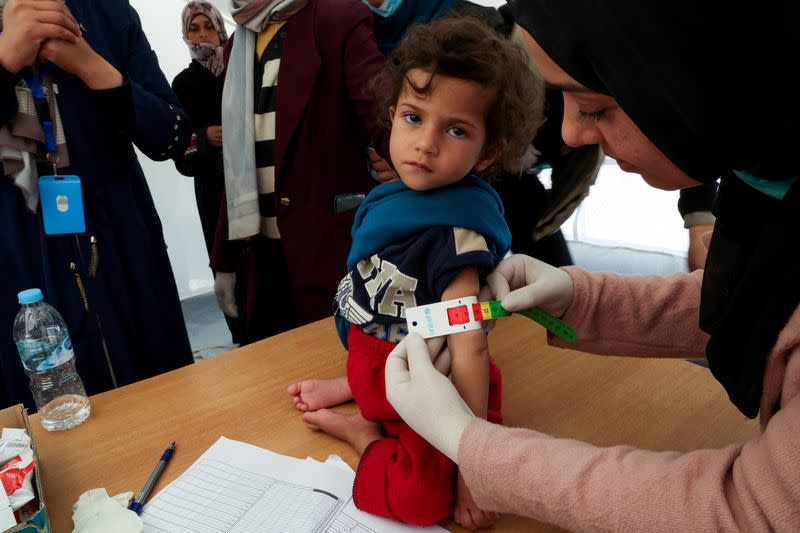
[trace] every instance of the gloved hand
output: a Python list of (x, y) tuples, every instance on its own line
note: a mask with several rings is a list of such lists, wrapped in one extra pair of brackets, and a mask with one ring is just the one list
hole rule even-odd
[(409, 426), (432, 445), (456, 462), (460, 440), (466, 426), (475, 416), (461, 397), (450, 380), (436, 369), (432, 362), (432, 354), (438, 354), (446, 337), (441, 337), (429, 340), (427, 345), (419, 335), (411, 333), (389, 354), (385, 367), (386, 395), (390, 403)]
[(571, 277), (565, 271), (525, 255), (514, 255), (499, 264), (492, 274), (487, 277), (487, 282), (495, 297), (502, 300), (503, 307), (509, 311), (517, 311), (537, 306), (560, 318), (571, 305), (574, 294), (574, 285)]
[(214, 288), (214, 292), (217, 299), (218, 305), (225, 315), (231, 318), (238, 318), (238, 309), (235, 302), (235, 293), (236, 273), (217, 272), (215, 277)]

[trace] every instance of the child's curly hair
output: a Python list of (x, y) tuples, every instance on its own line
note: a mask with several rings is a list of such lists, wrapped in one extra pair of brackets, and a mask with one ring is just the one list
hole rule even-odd
[[(533, 66), (527, 51), (510, 40), (497, 35), (491, 28), (479, 20), (468, 17), (455, 17), (409, 28), (397, 49), (389, 56), (384, 76), (376, 80), (381, 108), (388, 109), (396, 104), (406, 82), (418, 95), (430, 92), (432, 79), (438, 74), (474, 82), (493, 90), (493, 101), (489, 107), (486, 118), (487, 139), (485, 149), (498, 149), (499, 153), (491, 169), (512, 169), (530, 144), (543, 120), (544, 94), (544, 82)], [(425, 86), (419, 87), (412, 84), (406, 73), (413, 69), (420, 69), (432, 74)], [(388, 114), (381, 115), (390, 127)]]

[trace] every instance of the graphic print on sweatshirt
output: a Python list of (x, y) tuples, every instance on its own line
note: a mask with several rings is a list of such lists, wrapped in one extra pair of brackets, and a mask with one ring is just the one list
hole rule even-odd
[(477, 268), (481, 278), (493, 270), (499, 261), (498, 257), (490, 251), (483, 236), (474, 231), (458, 227), (437, 226), (423, 230), (401, 241), (392, 244), (368, 258), (362, 260), (340, 282), (334, 302), (334, 314), (341, 316), (368, 334), (387, 341), (397, 343), (408, 334), (404, 315), (406, 308), (440, 301), (444, 291), (458, 273), (465, 268), (472, 266)]

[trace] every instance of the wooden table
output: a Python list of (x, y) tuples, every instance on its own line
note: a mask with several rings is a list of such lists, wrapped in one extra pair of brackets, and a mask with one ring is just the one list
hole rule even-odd
[[(48, 510), (54, 533), (72, 531), (71, 506), (84, 490), (105, 486), (111, 495), (126, 491), (139, 491), (161, 452), (174, 439), (178, 447), (152, 494), (178, 476), (222, 435), (291, 456), (324, 459), (333, 452), (355, 467), (359, 459), (349, 446), (326, 435), (309, 431), (303, 425), (285, 390), (289, 383), (311, 377), (333, 377), (343, 373), (346, 354), (338, 340), (330, 318), (160, 376), (91, 397), (92, 414), (84, 424), (70, 431), (47, 433), (34, 414), (31, 423), (38, 448)], [(558, 436), (584, 440), (601, 446), (627, 444), (657, 450), (688, 450), (705, 447), (718, 447), (757, 435), (757, 424), (742, 417), (729, 402), (723, 390), (706, 369), (681, 360), (649, 360), (594, 356), (546, 346), (544, 331), (521, 316), (501, 320), (490, 338), (490, 348), (504, 375), (504, 413), (508, 425), (530, 427)], [(512, 516), (503, 516), (493, 531), (558, 531), (555, 527)], [(450, 521), (444, 527), (461, 530)], [(356, 409), (352, 403), (342, 409)]]

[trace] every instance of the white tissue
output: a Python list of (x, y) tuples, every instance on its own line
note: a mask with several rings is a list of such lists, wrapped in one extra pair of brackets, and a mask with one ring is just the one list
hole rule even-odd
[(119, 494), (110, 498), (105, 488), (98, 488), (84, 492), (73, 506), (73, 520), (74, 526), (73, 533), (107, 533), (112, 531), (116, 533), (141, 533), (143, 529), (143, 522), (137, 514), (127, 508), (127, 504), (134, 493), (128, 492)]

